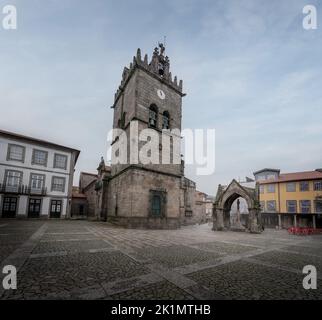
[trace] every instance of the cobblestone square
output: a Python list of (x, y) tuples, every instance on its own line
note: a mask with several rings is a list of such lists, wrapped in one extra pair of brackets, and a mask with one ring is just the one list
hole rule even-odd
[[(266, 229), (261, 235), (238, 232), (213, 232), (209, 224), (184, 227), (177, 230), (142, 230), (126, 229), (99, 222), (58, 220), (0, 220), (0, 266), (11, 264), (17, 267), (17, 290), (5, 290), (0, 287), (0, 299), (318, 299), (322, 299), (322, 236), (315, 235), (302, 237), (290, 235), (284, 230)], [(302, 268), (310, 263), (317, 268), (318, 278), (317, 290), (304, 290), (302, 284), (303, 277)]]

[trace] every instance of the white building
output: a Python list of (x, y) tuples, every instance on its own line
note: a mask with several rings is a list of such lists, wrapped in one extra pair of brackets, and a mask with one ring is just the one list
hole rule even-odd
[(0, 130), (0, 217), (7, 218), (22, 218), (26, 217), (35, 218), (62, 218), (69, 217), (70, 213), (74, 168), (79, 155), (80, 151), (53, 143), (13, 133)]

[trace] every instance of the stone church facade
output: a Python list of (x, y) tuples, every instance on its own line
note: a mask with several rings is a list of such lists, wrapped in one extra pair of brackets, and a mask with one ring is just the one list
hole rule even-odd
[[(161, 43), (158, 48), (155, 48), (150, 63), (146, 54), (143, 58), (139, 48), (130, 66), (124, 68), (121, 83), (115, 95), (113, 107), (114, 112), (113, 129), (122, 129), (127, 135), (127, 162), (121, 164), (113, 163), (107, 171), (103, 157), (99, 165), (97, 178), (95, 182), (96, 202), (95, 209), (90, 209), (94, 214), (94, 218), (111, 222), (120, 225), (132, 228), (147, 228), (168, 229), (177, 228), (183, 225), (201, 222), (195, 201), (196, 187), (195, 183), (184, 176), (184, 163), (181, 159), (180, 148), (175, 148), (172, 132), (170, 134), (170, 148), (171, 160), (170, 164), (136, 163), (130, 161), (131, 157), (130, 132), (131, 122), (136, 121), (139, 135), (146, 128), (152, 129), (159, 138), (160, 160), (162, 153), (161, 134), (177, 128), (179, 133), (177, 137), (180, 141), (182, 113), (183, 81), (171, 76), (169, 58), (164, 54), (165, 48)], [(115, 135), (113, 139), (112, 146), (112, 157), (120, 152), (119, 136)], [(145, 143), (139, 142), (139, 148)], [(173, 162), (175, 158), (180, 160)]]

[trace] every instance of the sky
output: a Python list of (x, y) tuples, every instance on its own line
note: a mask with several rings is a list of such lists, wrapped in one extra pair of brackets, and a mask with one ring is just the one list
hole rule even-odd
[[(112, 128), (113, 104), (114, 94), (120, 83), (123, 67), (129, 65), (138, 47), (151, 58), (154, 46), (166, 36), (166, 53), (170, 58), (172, 74), (183, 80), (184, 92), (188, 94), (183, 99), (183, 128), (216, 130), (216, 169), (213, 175), (197, 176), (194, 166), (186, 166), (186, 176), (196, 181), (198, 189), (211, 195), (215, 194), (218, 184), (228, 184), (233, 178), (241, 179), (264, 167), (280, 168), (282, 172), (307, 171), (322, 168), (322, 2), (315, 0), (166, 0), (160, 1), (148, 0), (125, 1), (81, 0), (0, 0), (0, 22), (3, 18), (2, 9), (6, 4), (15, 5), (17, 9), (17, 30), (4, 30), (0, 24), (0, 128), (66, 145), (82, 151), (77, 165), (74, 184), (78, 185), (79, 171), (95, 172), (101, 157), (106, 155), (107, 145), (107, 132)], [(318, 26), (316, 30), (305, 30), (302, 25), (304, 5), (316, 5)]]

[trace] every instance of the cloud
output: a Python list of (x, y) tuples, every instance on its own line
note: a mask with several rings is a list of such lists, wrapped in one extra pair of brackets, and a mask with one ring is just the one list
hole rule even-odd
[[(1, 108), (0, 127), (80, 148), (81, 152), (75, 177), (77, 182), (79, 171), (95, 171), (101, 155), (105, 155), (107, 146), (106, 134), (112, 125), (112, 111), (109, 107), (113, 102), (114, 93), (120, 82), (123, 67), (129, 64), (138, 46), (150, 57), (156, 43), (167, 36), (167, 53), (170, 57), (172, 73), (184, 80), (184, 91), (188, 93), (183, 102), (183, 126), (191, 128), (216, 128), (216, 174), (206, 177), (195, 176), (195, 167), (187, 166), (186, 174), (197, 181), (198, 189), (214, 194), (217, 185), (267, 166), (279, 167), (284, 171), (310, 170), (321, 166), (321, 140), (322, 136), (320, 120), (322, 116), (321, 67), (320, 58), (322, 54), (321, 27), (311, 33), (302, 29), (302, 9), (307, 0), (272, 0), (164, 1), (161, 7), (159, 2), (146, 0), (109, 2), (96, 0), (85, 2), (71, 0), (63, 2), (32, 0), (27, 2), (17, 2), (19, 28), (15, 34), (0, 30), (0, 57), (1, 65), (0, 82)], [(320, 13), (321, 7), (318, 1), (312, 0), (312, 4), (316, 4)]]

